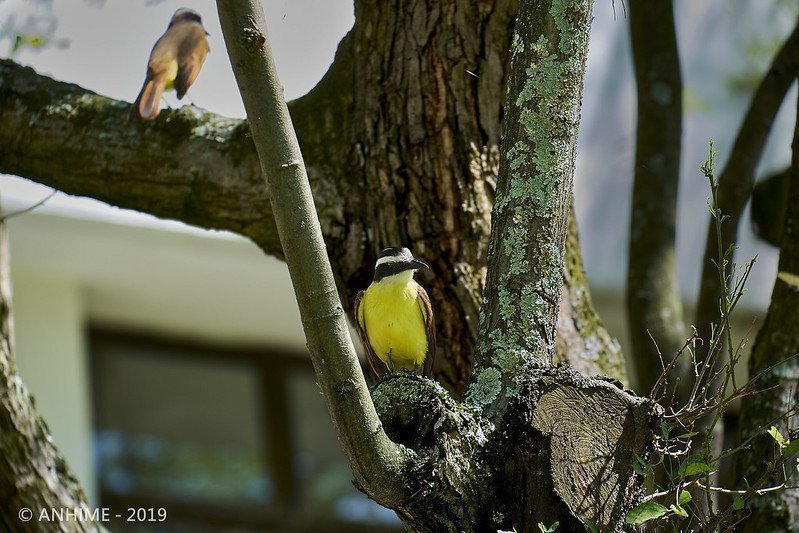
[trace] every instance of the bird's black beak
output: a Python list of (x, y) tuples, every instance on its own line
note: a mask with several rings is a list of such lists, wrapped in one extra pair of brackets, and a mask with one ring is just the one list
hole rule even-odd
[(411, 262), (411, 267), (415, 270), (424, 269), (428, 269), (429, 267), (427, 264), (421, 261), (414, 258)]

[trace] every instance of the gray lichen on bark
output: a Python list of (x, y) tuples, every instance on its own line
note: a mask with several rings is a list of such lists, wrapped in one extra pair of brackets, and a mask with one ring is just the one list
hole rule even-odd
[(526, 367), (551, 363), (555, 342), (556, 320), (563, 281), (562, 274), (580, 110), (583, 77), (591, 16), (592, 2), (585, 0), (557, 0), (535, 3), (520, 11), (511, 47), (511, 64), (502, 151), (505, 155), (500, 164), (489, 256), (489, 266), (480, 324), (481, 343), (476, 354), (476, 367), (468, 398), (478, 406), (496, 402), (504, 387), (506, 396), (514, 393), (513, 376), (524, 376)]

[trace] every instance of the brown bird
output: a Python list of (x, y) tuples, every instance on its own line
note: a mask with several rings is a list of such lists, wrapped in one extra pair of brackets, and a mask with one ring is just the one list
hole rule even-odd
[(166, 31), (155, 44), (150, 54), (145, 82), (129, 113), (129, 120), (143, 119), (151, 120), (157, 117), (160, 112), (160, 101), (164, 90), (175, 89), (179, 100), (184, 96), (197, 77), (209, 51), (209, 47), (206, 37), (207, 33), (203, 27), (200, 15), (192, 9), (181, 8), (174, 13)]

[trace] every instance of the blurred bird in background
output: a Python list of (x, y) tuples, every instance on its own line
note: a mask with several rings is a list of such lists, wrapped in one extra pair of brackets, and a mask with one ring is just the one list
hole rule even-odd
[(166, 31), (154, 45), (149, 58), (145, 82), (129, 112), (129, 120), (143, 119), (148, 120), (155, 119), (160, 112), (160, 101), (165, 90), (175, 89), (179, 101), (184, 96), (197, 77), (209, 51), (209, 46), (206, 38), (208, 34), (203, 27), (200, 15), (192, 9), (181, 8), (174, 13)]

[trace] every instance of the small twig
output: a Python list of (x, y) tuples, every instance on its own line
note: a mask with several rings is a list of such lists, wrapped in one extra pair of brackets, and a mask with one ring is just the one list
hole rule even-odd
[(59, 192), (57, 190), (53, 190), (44, 198), (29, 207), (0, 216), (0, 222), (4, 222), (13, 217), (21, 215), (32, 211), (43, 205), (54, 196)]

